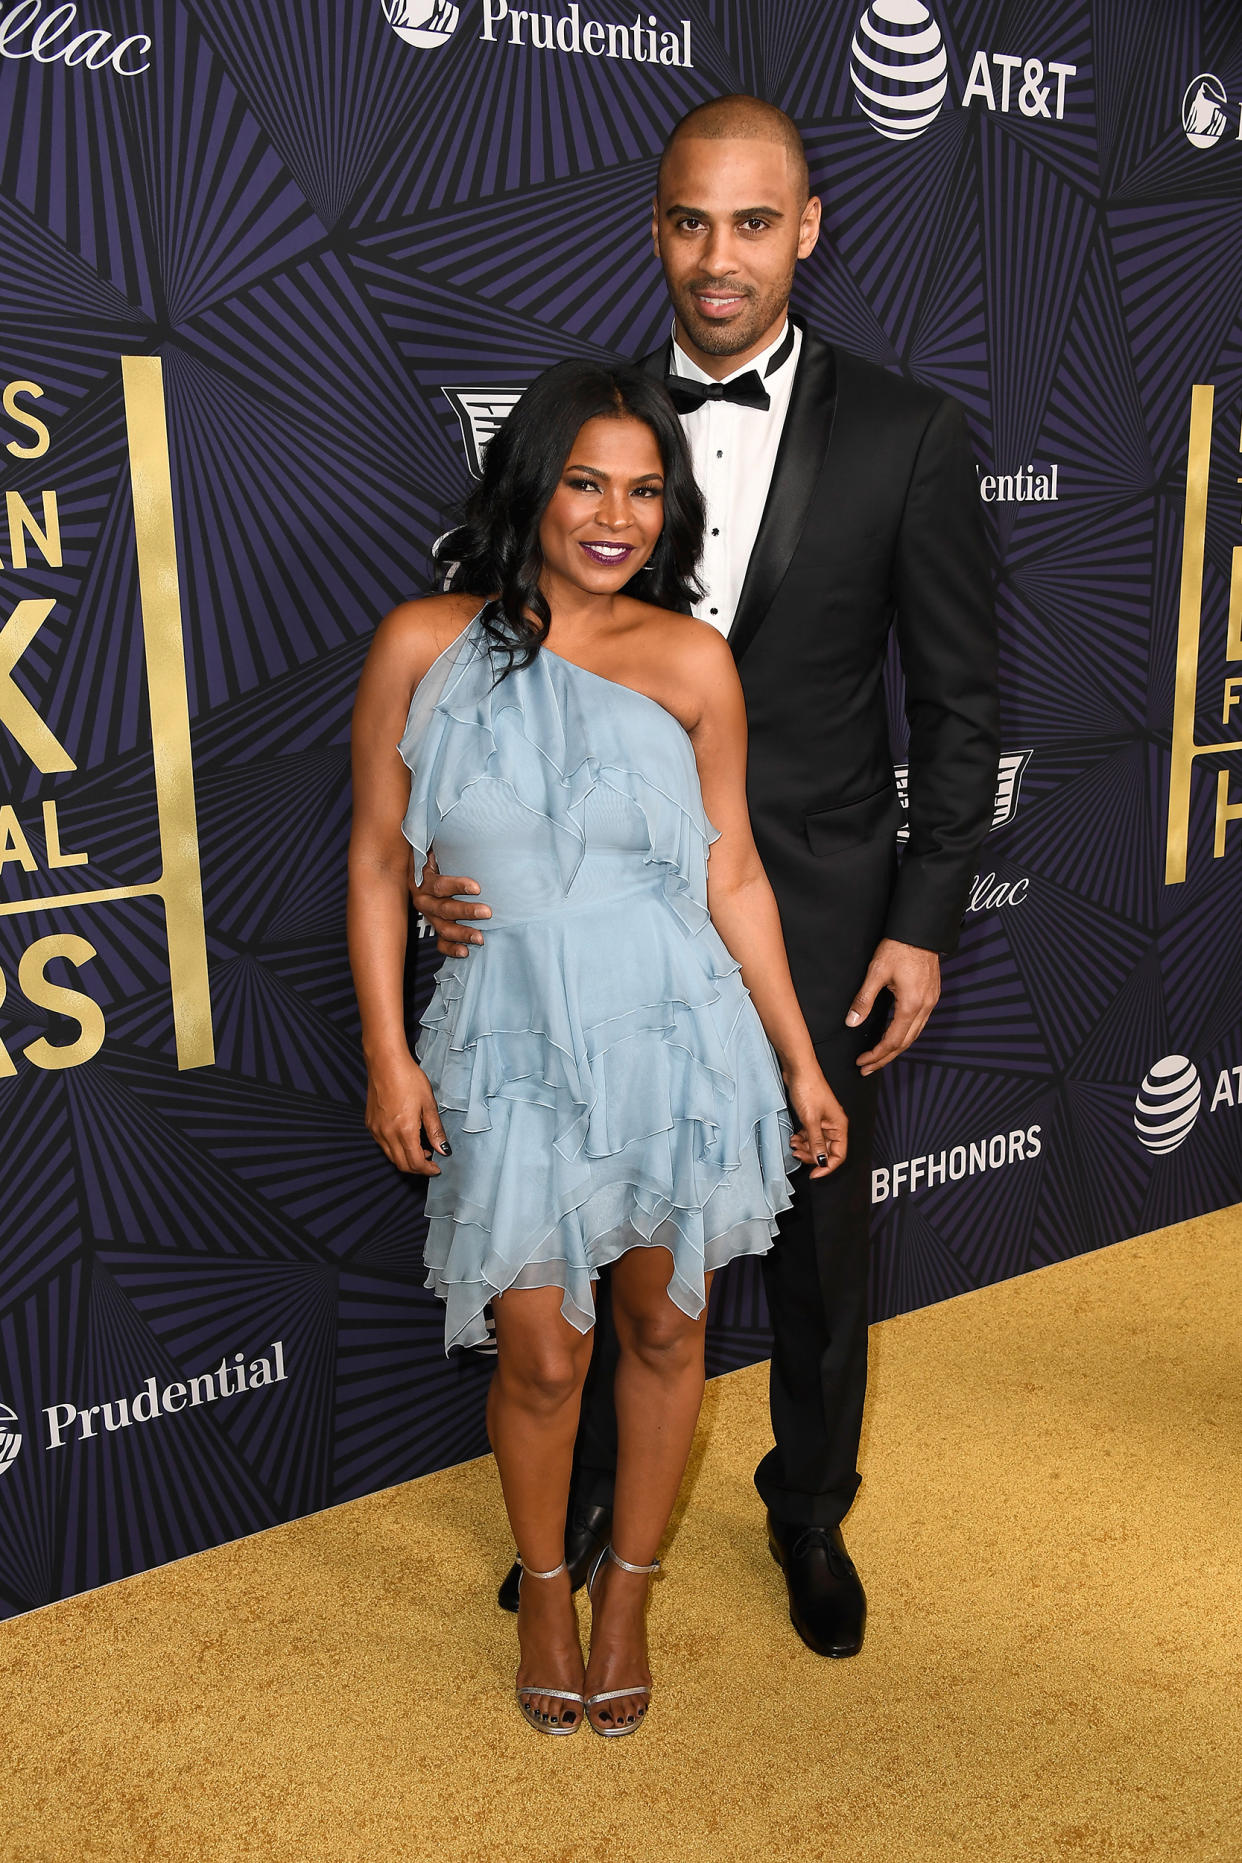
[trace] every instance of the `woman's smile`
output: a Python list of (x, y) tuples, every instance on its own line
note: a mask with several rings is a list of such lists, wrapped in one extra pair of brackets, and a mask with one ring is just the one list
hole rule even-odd
[(602, 565), (613, 566), (625, 562), (634, 551), (635, 546), (618, 542), (599, 540), (581, 540), (580, 547), (594, 560)]

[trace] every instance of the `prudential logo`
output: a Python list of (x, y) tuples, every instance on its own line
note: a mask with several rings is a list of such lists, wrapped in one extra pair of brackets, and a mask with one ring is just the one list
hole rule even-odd
[(15, 1413), (5, 1405), (0, 1404), (0, 1476), (4, 1475), (11, 1468), (17, 1457), (22, 1445), (22, 1435), (17, 1427), (19, 1420)]
[(850, 74), (860, 107), (881, 135), (893, 141), (908, 141), (922, 134), (938, 115), (947, 91), (947, 56), (938, 24), (922, 0), (872, 0), (860, 20), (851, 45)]
[(1216, 76), (1210, 73), (1203, 73), (1192, 79), (1184, 94), (1182, 108), (1183, 130), (1192, 146), (1198, 149), (1210, 149), (1222, 138), (1227, 126), (1225, 110), (1229, 101), (1224, 86)]
[(451, 37), (459, 22), (461, 9), (447, 0), (381, 0), (383, 11), (389, 24), (402, 40), (409, 44), (426, 49), (441, 46)]

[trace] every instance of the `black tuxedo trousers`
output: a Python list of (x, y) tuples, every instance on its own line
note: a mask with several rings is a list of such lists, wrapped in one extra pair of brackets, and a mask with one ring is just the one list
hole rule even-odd
[[(745, 693), (749, 728), (748, 798), (756, 842), (777, 899), (795, 987), (825, 1073), (851, 1119), (847, 1161), (833, 1176), (814, 1182), (794, 1171), (795, 1200), (763, 1269), (774, 1338), (770, 1398), (775, 1446), (756, 1471), (758, 1491), (778, 1518), (830, 1526), (841, 1520), (853, 1499), (866, 1374), (870, 1166), (878, 1077), (863, 1081), (854, 1063), (878, 1038), (892, 1005), (883, 995), (866, 1027), (847, 1031), (844, 1018), (882, 937), (944, 954), (954, 950), (978, 851), (993, 816), (998, 748), (994, 612), (975, 470), (961, 410), (946, 396), (847, 355), (806, 330), (768, 497), (729, 637)], [(610, 1499), (616, 1448), (611, 1392), (617, 1350), (601, 1284), (595, 1348), (580, 1427), (574, 1493), (580, 1504)], [(882, 675), (894, 639), (904, 675), (909, 728), (908, 839), (899, 866), (896, 835), (902, 815), (895, 783)], [(669, 359), (663, 351), (643, 365), (662, 375)]]
[[(857, 1462), (867, 1376), (870, 1165), (879, 1080), (859, 1074), (856, 1058), (880, 1038), (891, 999), (884, 993), (868, 1021), (857, 1029), (840, 1028), (816, 1042), (817, 1056), (850, 1121), (847, 1161), (832, 1176), (812, 1181), (803, 1167), (792, 1173), (793, 1205), (781, 1218), (778, 1240), (761, 1262), (773, 1337), (770, 1383), (770, 1405), (775, 1446), (761, 1461), (754, 1480), (765, 1505), (780, 1519), (834, 1527), (845, 1517), (859, 1485)], [(594, 1348), (583, 1397), (571, 1506), (611, 1505), (617, 1448), (612, 1390), (618, 1351), (605, 1273), (598, 1285)], [(896, 856), (889, 850), (887, 885), (874, 888), (872, 913), (851, 915), (857, 942), (851, 974), (860, 980), (882, 931)]]

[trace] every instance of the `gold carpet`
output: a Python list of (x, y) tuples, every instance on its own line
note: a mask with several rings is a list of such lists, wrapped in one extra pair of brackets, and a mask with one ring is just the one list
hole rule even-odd
[(509, 1547), (491, 1462), (471, 1463), (0, 1626), (0, 1855), (6, 1863), (509, 1863), (798, 1863), (1096, 1863), (1238, 1863), (1242, 1856), (1239, 1542), (1242, 1537), (1241, 1208), (1126, 1243), (876, 1327), (862, 1494), (846, 1533), (869, 1589), (872, 1616), (862, 1656), (834, 1664), (813, 1657), (792, 1634), (749, 1475), (767, 1439), (764, 1367), (710, 1385), (691, 1476), (651, 1606), (655, 1704), (645, 1729), (627, 1741), (547, 1740), (526, 1729), (510, 1699), (514, 1628), (491, 1601)]

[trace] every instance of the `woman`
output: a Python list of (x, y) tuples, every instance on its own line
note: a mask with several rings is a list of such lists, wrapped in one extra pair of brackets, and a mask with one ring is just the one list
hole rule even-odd
[[(462, 526), (440, 546), (455, 592), (401, 605), (381, 622), (360, 685), (354, 724), (355, 815), (350, 861), (350, 940), (368, 1072), (367, 1124), (391, 1161), (429, 1182), (428, 1284), (445, 1300), (447, 1346), (481, 1343), (492, 1305), (498, 1355), (487, 1420), (520, 1559), (518, 1704), (532, 1726), (563, 1736), (587, 1719), (609, 1737), (636, 1731), (652, 1691), (645, 1636), (646, 1583), (680, 1483), (702, 1397), (705, 1309), (712, 1271), (736, 1255), (767, 1251), (788, 1198), (787, 1147), (818, 1176), (844, 1158), (846, 1119), (820, 1071), (791, 984), (775, 903), (753, 845), (745, 801), (746, 714), (730, 651), (716, 630), (672, 609), (692, 595), (704, 519), (679, 422), (663, 389), (635, 370), (568, 361), (548, 371), (526, 393), (492, 443)], [(615, 1390), (619, 1445), (613, 1544), (591, 1575), (592, 1637), (585, 1673), (562, 1548), (579, 1398), (590, 1355), (594, 1280), (609, 1263), (620, 1354)], [(401, 1003), (408, 905), (406, 838), (419, 876), (434, 844), (441, 871), (479, 875), (492, 911), (486, 944), (441, 969), (415, 1060), (408, 1047)], [(801, 1125), (791, 1142), (786, 1096)]]

